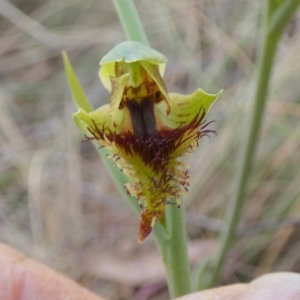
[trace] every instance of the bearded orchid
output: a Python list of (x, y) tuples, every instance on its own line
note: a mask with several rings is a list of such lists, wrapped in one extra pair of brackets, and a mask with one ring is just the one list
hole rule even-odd
[[(142, 209), (139, 228), (139, 242), (143, 242), (151, 232), (154, 225), (165, 212), (167, 204), (171, 203), (171, 199), (175, 199), (178, 207), (180, 207), (180, 195), (188, 191), (189, 181), (188, 166), (180, 160), (181, 157), (192, 153), (197, 147), (201, 138), (215, 131), (206, 128), (210, 123), (205, 121), (208, 111), (220, 94), (208, 94), (200, 89), (189, 95), (184, 95), (168, 92), (162, 77), (167, 59), (160, 53), (139, 42), (127, 41), (118, 45), (100, 60), (101, 67), (99, 73), (100, 78), (104, 86), (110, 93), (110, 102), (93, 111), (84, 104), (73, 116), (75, 124), (84, 132), (88, 139), (96, 140), (101, 146), (105, 147), (111, 152), (109, 158), (114, 160), (116, 166), (129, 177), (130, 181), (125, 186), (127, 193), (136, 198)], [(69, 82), (78, 82), (68, 59), (65, 53), (64, 58), (65, 66)], [(78, 97), (85, 97), (75, 85), (70, 84), (72, 94)]]

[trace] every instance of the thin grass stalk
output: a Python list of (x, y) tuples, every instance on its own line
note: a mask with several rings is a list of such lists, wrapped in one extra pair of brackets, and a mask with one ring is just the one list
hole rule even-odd
[[(216, 286), (219, 282), (221, 270), (224, 265), (227, 255), (236, 238), (236, 232), (239, 220), (241, 216), (245, 198), (247, 185), (249, 178), (254, 157), (259, 139), (259, 134), (266, 105), (270, 78), (277, 46), (279, 40), (284, 27), (293, 14), (290, 7), (296, 7), (295, 3), (300, 0), (295, 0), (285, 1), (285, 5), (283, 5), (279, 8), (275, 9), (273, 0), (269, 0), (266, 4), (265, 13), (265, 20), (262, 47), (260, 58), (255, 96), (246, 146), (243, 152), (241, 161), (236, 180), (235, 195), (228, 210), (227, 219), (227, 225), (224, 229), (221, 239), (221, 247), (216, 259), (216, 263), (211, 277), (210, 287)], [(270, 30), (270, 24), (275, 28), (282, 29), (278, 31)], [(279, 20), (279, 15), (285, 20)]]

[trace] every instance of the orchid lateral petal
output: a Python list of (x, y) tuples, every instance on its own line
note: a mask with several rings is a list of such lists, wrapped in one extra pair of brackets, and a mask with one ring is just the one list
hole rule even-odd
[(119, 109), (123, 95), (125, 87), (126, 84), (129, 77), (128, 73), (116, 78), (111, 78), (112, 89), (111, 93), (110, 104), (110, 110), (111, 120), (115, 127), (118, 128), (125, 123), (120, 124), (120, 114), (122, 113)]
[(96, 126), (100, 128), (106, 128), (110, 130), (114, 129), (113, 128), (109, 111), (109, 106), (110, 105), (106, 104), (94, 111), (89, 113), (79, 107), (78, 112), (74, 113), (73, 116), (74, 123), (78, 126), (80, 130), (86, 134), (90, 134), (88, 128), (93, 128)]
[(187, 124), (192, 121), (199, 112), (203, 109), (206, 115), (207, 114), (212, 105), (217, 99), (222, 92), (222, 91), (216, 94), (209, 94), (205, 93), (202, 89), (197, 89), (194, 93), (187, 95), (183, 95), (175, 93), (171, 93), (169, 94), (171, 110), (170, 114), (168, 115), (165, 114), (165, 107), (159, 103), (156, 108), (156, 111), (162, 121), (162, 123), (172, 128)]
[(100, 128), (104, 128), (103, 127), (110, 130), (113, 130), (113, 127), (111, 118), (110, 113), (110, 106), (107, 104), (100, 107), (92, 112), (89, 113), (89, 116), (95, 125)]
[(161, 77), (159, 72), (157, 66), (149, 63), (145, 61), (141, 61), (140, 63), (147, 72), (151, 78), (155, 81), (160, 90), (164, 96), (166, 100), (167, 106), (168, 106), (167, 110), (169, 113), (170, 108), (169, 101), (169, 96), (164, 82)]
[(111, 91), (111, 78), (116, 76), (115, 69), (115, 62), (113, 62), (105, 64), (105, 67), (101, 67), (98, 74), (103, 85), (110, 93)]
[(88, 129), (91, 125), (92, 127), (92, 122), (91, 118), (90, 118), (88, 113), (84, 110), (80, 108), (79, 107), (78, 112), (77, 112), (72, 115), (74, 123), (75, 123), (80, 130), (86, 134), (88, 133)]
[(69, 88), (71, 92), (73, 100), (77, 107), (79, 107), (83, 109), (88, 112), (92, 111), (93, 109), (89, 102), (89, 101), (83, 89), (76, 76), (69, 59), (67, 54), (64, 50), (62, 53), (65, 71), (67, 77)]

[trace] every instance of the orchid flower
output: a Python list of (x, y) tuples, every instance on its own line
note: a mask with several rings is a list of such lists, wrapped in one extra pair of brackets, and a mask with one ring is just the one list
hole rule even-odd
[[(139, 42), (127, 41), (118, 45), (101, 59), (99, 75), (103, 85), (110, 93), (110, 102), (93, 111), (89, 111), (85, 106), (79, 108), (78, 112), (72, 114), (75, 123), (89, 139), (96, 140), (100, 146), (106, 147), (111, 153), (109, 158), (114, 160), (116, 166), (129, 177), (129, 181), (125, 186), (127, 193), (136, 198), (142, 208), (139, 227), (139, 242), (143, 242), (151, 232), (154, 225), (164, 214), (168, 204), (175, 198), (178, 209), (180, 205), (180, 196), (188, 191), (189, 183), (189, 175), (188, 166), (180, 160), (181, 157), (192, 153), (198, 146), (201, 138), (215, 132), (206, 128), (211, 122), (206, 123), (206, 117), (209, 110), (221, 92), (214, 94), (208, 94), (200, 89), (189, 95), (169, 93), (162, 78), (167, 60), (164, 55)], [(70, 78), (75, 76), (69, 61), (65, 55), (66, 72), (70, 83)], [(71, 92), (76, 94), (76, 90), (71, 87)]]

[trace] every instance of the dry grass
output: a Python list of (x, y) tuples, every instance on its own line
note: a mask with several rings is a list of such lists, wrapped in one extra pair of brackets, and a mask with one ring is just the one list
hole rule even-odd
[[(125, 38), (110, 1), (85, 1), (33, 0), (24, 2), (15, 0), (10, 4), (3, 0), (0, 4), (0, 77), (0, 196), (0, 240), (55, 268), (109, 299), (166, 299), (166, 291), (160, 261), (151, 239), (140, 246), (137, 242), (137, 220), (120, 197), (99, 158), (90, 144), (81, 142), (84, 138), (73, 124), (70, 116), (74, 109), (67, 86), (60, 57), (62, 48), (68, 51), (76, 71), (92, 102), (98, 107), (109, 99), (97, 76), (99, 60), (108, 50)], [(191, 92), (198, 86), (212, 93), (224, 88), (223, 95), (211, 112), (218, 135), (204, 140), (196, 154), (191, 157), (192, 187), (185, 200), (188, 204), (188, 224), (191, 241), (190, 249), (195, 261), (203, 257), (203, 248), (208, 254), (216, 249), (216, 237), (221, 228), (224, 212), (230, 200), (240, 150), (244, 143), (255, 83), (256, 61), (260, 38), (260, 2), (227, 0), (211, 1), (143, 1), (137, 4), (151, 45), (169, 58), (165, 79), (170, 91)], [(299, 83), (300, 51), (299, 13), (284, 35), (278, 51), (268, 106), (248, 193), (240, 230), (240, 239), (232, 251), (223, 274), (223, 283), (248, 280), (262, 273), (281, 270), (300, 272), (299, 230), (300, 218), (300, 137), (300, 87)], [(149, 260), (153, 262), (145, 269), (143, 264)]]

